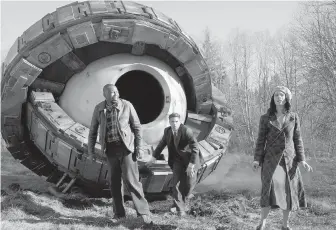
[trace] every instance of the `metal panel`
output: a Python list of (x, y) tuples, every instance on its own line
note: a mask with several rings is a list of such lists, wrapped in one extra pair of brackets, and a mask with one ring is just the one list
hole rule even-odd
[(208, 142), (216, 144), (220, 146), (226, 146), (228, 143), (228, 141), (230, 138), (231, 131), (217, 124), (214, 124), (214, 126), (206, 139)]
[(87, 22), (75, 25), (66, 29), (69, 35), (74, 48), (80, 48), (98, 42), (93, 26), (91, 21)]
[(115, 20), (107, 19), (103, 19), (101, 25), (101, 35), (98, 39), (104, 41), (117, 42), (124, 43), (129, 42), (133, 33), (134, 26), (134, 22), (132, 21), (127, 22), (123, 22)]
[(119, 13), (118, 9), (117, 8), (113, 2), (103, 1), (89, 1), (90, 6), (91, 8), (92, 14), (96, 14), (113, 13)]
[(26, 125), (29, 131), (31, 130), (32, 120), (33, 107), (32, 107), (31, 103), (28, 102), (26, 105)]
[(28, 91), (27, 87), (22, 88), (16, 92), (12, 91), (12, 88), (10, 87), (5, 87), (3, 91), (2, 98), (1, 107), (2, 113), (11, 109), (16, 106), (21, 106), (22, 103), (26, 101), (27, 95), (27, 91)]
[(168, 176), (168, 174), (166, 173), (162, 175), (158, 174), (155, 174), (155, 172), (153, 172), (154, 174), (150, 177), (147, 179), (146, 184), (147, 185), (146, 192), (152, 193), (161, 192), (163, 190), (165, 183), (166, 180)]
[(211, 88), (211, 84), (209, 82), (205, 82), (205, 83), (198, 85), (194, 85), (195, 87), (195, 91), (197, 99), (199, 99), (202, 94), (203, 97), (203, 99), (202, 97), (201, 102), (206, 102), (209, 98), (210, 100)]
[(30, 101), (31, 101), (33, 105), (35, 105), (39, 102), (55, 102), (55, 100), (52, 94), (53, 93), (47, 92), (38, 92), (32, 91), (30, 95)]
[(188, 112), (188, 118), (185, 125), (191, 128), (193, 131), (195, 137), (198, 141), (203, 140), (208, 133), (210, 129), (210, 125), (212, 121), (212, 116), (208, 115), (199, 114), (195, 114), (190, 112)]
[(67, 5), (56, 9), (56, 16), (57, 20), (54, 22), (58, 25), (62, 25), (87, 16), (92, 14), (90, 10), (89, 4), (90, 3), (86, 2), (77, 3), (79, 2), (74, 2)]
[(15, 66), (10, 73), (10, 75), (14, 78), (11, 80), (17, 79), (21, 76), (23, 76), (27, 78), (27, 83), (26, 81), (25, 85), (29, 86), (38, 76), (42, 71), (43, 70), (39, 68), (32, 64), (26, 60), (22, 58)]
[(32, 63), (40, 68), (44, 68), (57, 60), (72, 50), (72, 48), (63, 37), (60, 33), (58, 33), (49, 39), (39, 45), (30, 51), (30, 54), (27, 59), (28, 60)]
[(206, 161), (211, 158), (212, 158), (212, 155), (214, 150), (207, 142), (204, 147), (204, 142), (206, 141), (202, 140), (201, 142), (200, 140), (198, 147), (199, 145), (201, 156), (202, 154), (202, 158)]
[(158, 20), (162, 22), (171, 26), (172, 26), (171, 21), (172, 19), (167, 16), (161, 12), (155, 9), (153, 9), (154, 12), (157, 17)]
[(185, 63), (184, 67), (186, 68), (189, 73), (193, 78), (198, 76), (202, 74), (208, 69), (206, 64), (204, 60), (201, 55), (196, 55), (193, 60), (187, 63)]
[(179, 77), (182, 77), (185, 73), (186, 75), (186, 71), (184, 67), (180, 66), (179, 66), (175, 68), (175, 70)]
[(69, 170), (70, 170), (74, 172), (78, 172), (78, 161), (79, 163), (81, 156), (82, 158), (82, 152), (80, 152), (75, 148), (72, 149), (71, 157), (69, 163)]
[(149, 15), (145, 12), (143, 8), (144, 8), (144, 6), (135, 2), (126, 1), (122, 1), (123, 5), (123, 6), (125, 9), (126, 13), (128, 13), (144, 16), (149, 18)]
[(66, 168), (67, 169), (69, 168), (69, 164), (71, 157), (72, 149), (73, 147), (62, 140), (58, 138), (57, 139), (57, 151), (53, 153), (53, 157), (58, 164)]
[(3, 71), (5, 71), (5, 70), (8, 66), (14, 59), (18, 54), (18, 38), (17, 38), (14, 43), (9, 50), (6, 57), (5, 56), (4, 64), (3, 69), (4, 67)]
[(166, 192), (170, 190), (173, 176), (174, 175), (170, 174), (166, 177), (165, 182), (162, 189), (163, 192)]
[(56, 130), (60, 131), (64, 131), (76, 123), (63, 111), (63, 109), (59, 107), (56, 103), (50, 102), (39, 102), (38, 105), (38, 110), (43, 117), (49, 121), (49, 124), (53, 126)]
[(148, 14), (149, 15), (151, 19), (157, 18), (157, 16), (154, 11), (152, 7), (144, 6), (143, 8), (144, 12)]
[(167, 49), (171, 48), (176, 42), (177, 38), (178, 40), (177, 36), (173, 35), (175, 34), (170, 34), (167, 41), (166, 48)]
[(88, 140), (89, 130), (88, 128), (78, 123), (75, 123), (74, 125), (69, 128), (65, 131), (65, 135), (66, 135), (70, 138), (75, 140), (79, 142), (81, 146), (82, 147), (86, 146), (87, 147)]
[(24, 76), (20, 76), (20, 78), (19, 76), (16, 82), (11, 90), (12, 91), (14, 92), (19, 91), (22, 89), (26, 82), (27, 82), (28, 78)]
[(209, 88), (204, 87), (202, 90), (202, 88), (198, 88), (194, 87), (196, 88), (195, 90), (197, 103), (200, 104), (208, 102), (211, 96), (211, 90), (210, 92)]
[(69, 53), (65, 55), (60, 59), (62, 63), (66, 65), (68, 68), (76, 73), (80, 72), (85, 69), (86, 65), (82, 62), (80, 58), (72, 52), (69, 52)]
[(107, 163), (106, 163), (102, 165), (102, 167), (100, 175), (98, 180), (100, 180), (97, 182), (102, 183), (106, 183), (108, 179), (109, 173), (109, 168)]
[(52, 93), (57, 95), (61, 95), (65, 87), (65, 84), (60, 83), (46, 80), (45, 79), (37, 78), (36, 79), (30, 86), (33, 89), (37, 89), (50, 91)]
[(80, 14), (80, 17), (85, 17), (91, 15), (92, 15), (92, 13), (90, 9), (90, 4), (86, 1), (78, 3), (78, 10)]
[(205, 83), (210, 84), (211, 84), (211, 79), (210, 75), (208, 71), (206, 71), (206, 72), (200, 75), (195, 76), (197, 75), (192, 76), (193, 78), (194, 85), (200, 85)]
[[(14, 141), (23, 141), (23, 127), (21, 124), (21, 114), (17, 115), (7, 114), (2, 113), (1, 116), (1, 121), (3, 125), (2, 128), (3, 128), (2, 133), (2, 138), (4, 138), (8, 143), (13, 144), (19, 144), (17, 143), (11, 143)], [(21, 111), (21, 107), (22, 106), (17, 106), (20, 107), (20, 108), (14, 107), (16, 109)]]
[(132, 42), (133, 44), (137, 42), (138, 41), (144, 42), (147, 44), (154, 44), (159, 46), (160, 48), (165, 49), (166, 47), (167, 41), (169, 37), (169, 32), (164, 31), (161, 29), (148, 23), (140, 22), (136, 22), (134, 28), (134, 30), (132, 38)]
[(175, 42), (176, 43), (169, 48), (168, 47), (168, 52), (170, 53), (181, 62), (184, 63), (188, 62), (195, 58), (196, 54), (193, 49), (193, 48), (185, 38), (181, 37)]
[(80, 13), (78, 9), (78, 4), (79, 3), (75, 2), (62, 7), (56, 9), (57, 23), (60, 25), (62, 25), (80, 18)]
[(24, 32), (21, 37), (20, 42), (22, 42), (22, 44), (20, 44), (20, 49), (25, 46), (30, 42), (39, 36), (44, 33), (42, 20), (38, 20), (37, 22), (30, 27)]
[(55, 22), (57, 19), (56, 20), (57, 15), (56, 17), (56, 12), (52, 12), (54, 13), (50, 13), (46, 15), (42, 18), (42, 23), (43, 29), (46, 33), (47, 32), (52, 29), (55, 28)]
[(118, 9), (118, 12), (123, 13), (127, 12), (126, 11), (126, 9), (125, 9), (123, 1), (113, 1), (114, 6)]
[[(1, 110), (1, 114), (1, 118), (3, 118), (2, 116), (6, 116), (21, 117), (22, 111), (22, 105), (20, 104), (15, 106), (14, 106), (5, 112), (4, 110)], [(2, 105), (3, 107), (3, 104)]]
[(201, 114), (197, 114), (190, 112), (188, 112), (188, 119), (192, 119), (205, 122), (209, 123), (212, 122), (213, 117), (210, 115)]
[(1, 114), (1, 118), (4, 126), (20, 126), (21, 124), (21, 116), (17, 116), (9, 114)]
[(209, 98), (206, 102), (198, 103), (197, 108), (197, 112), (205, 114), (209, 114), (211, 110), (213, 103), (211, 99), (209, 101)]
[(52, 155), (57, 152), (57, 139), (55, 135), (50, 131), (47, 134), (47, 141), (46, 148), (46, 152), (50, 157), (54, 156)]
[(143, 55), (145, 52), (146, 47), (146, 43), (141, 41), (138, 41), (134, 43), (132, 48), (131, 53), (134, 55)]
[(100, 176), (101, 170), (103, 165), (101, 161), (89, 161), (86, 156), (83, 156), (82, 160), (79, 161), (79, 167), (80, 173), (85, 179), (97, 182)]
[(205, 166), (203, 167), (207, 167), (206, 168), (203, 173), (199, 180), (200, 181), (205, 179), (213, 170), (217, 163), (219, 157), (215, 157), (209, 161), (207, 161)]
[(31, 137), (35, 144), (37, 146), (42, 150), (44, 151), (46, 148), (47, 134), (48, 130), (47, 128), (42, 122), (35, 114), (36, 113), (32, 113), (32, 118), (31, 133)]

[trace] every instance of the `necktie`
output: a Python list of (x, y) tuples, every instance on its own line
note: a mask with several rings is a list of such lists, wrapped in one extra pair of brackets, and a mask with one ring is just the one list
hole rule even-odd
[(175, 132), (177, 131), (173, 132), (174, 139), (174, 143), (177, 147), (177, 132)]

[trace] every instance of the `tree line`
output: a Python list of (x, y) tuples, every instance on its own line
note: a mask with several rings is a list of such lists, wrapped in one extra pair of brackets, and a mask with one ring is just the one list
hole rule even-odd
[(273, 88), (278, 85), (283, 85), (289, 88), (293, 94), (292, 105), (292, 110), (297, 112), (300, 118), (302, 132), (306, 155), (312, 157), (326, 156), (328, 157), (335, 156), (336, 148), (336, 1), (332, 2), (306, 2), (300, 4), (300, 11), (290, 24), (280, 30), (272, 37), (268, 31), (250, 32), (237, 29), (232, 31), (227, 41), (221, 42), (215, 39), (207, 27), (204, 32), (204, 39), (200, 46), (209, 68), (213, 84), (225, 94), (228, 103), (233, 111), (235, 126), (235, 131), (230, 144), (230, 151), (244, 152), (252, 155), (258, 132), (259, 119), (268, 109)]

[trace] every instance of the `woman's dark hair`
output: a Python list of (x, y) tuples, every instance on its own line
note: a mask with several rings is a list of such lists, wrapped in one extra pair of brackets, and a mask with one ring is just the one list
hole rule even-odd
[[(270, 115), (275, 115), (276, 111), (276, 106), (274, 100), (274, 94), (271, 99), (269, 111)], [(287, 98), (287, 96), (285, 100), (286, 100), (284, 107), (287, 113), (288, 112), (289, 112), (291, 108), (291, 105)]]

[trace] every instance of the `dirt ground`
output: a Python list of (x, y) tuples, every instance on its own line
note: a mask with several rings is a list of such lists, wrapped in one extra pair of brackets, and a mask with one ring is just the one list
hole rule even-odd
[[(137, 218), (132, 202), (126, 202), (126, 210), (129, 218), (115, 224), (111, 219), (112, 214), (111, 199), (97, 199), (86, 197), (75, 198), (64, 200), (56, 198), (49, 194), (47, 188), (50, 184), (46, 182), (45, 178), (35, 175), (14, 159), (7, 151), (2, 151), (1, 156), (1, 229), (86, 229), (216, 229), (254, 229), (258, 223), (260, 209), (259, 204), (260, 172), (253, 172), (251, 168), (252, 157), (240, 154), (227, 154), (219, 164), (215, 172), (195, 187), (195, 195), (190, 204), (190, 211), (187, 216), (181, 218), (168, 212), (172, 201), (170, 197), (164, 200), (155, 200), (149, 202), (153, 215), (154, 225), (146, 226)], [(293, 229), (336, 229), (336, 161), (332, 159), (309, 160), (314, 169), (313, 173), (302, 172), (308, 199), (308, 208), (292, 214), (290, 222)], [(281, 210), (271, 211), (266, 229), (281, 229)]]

